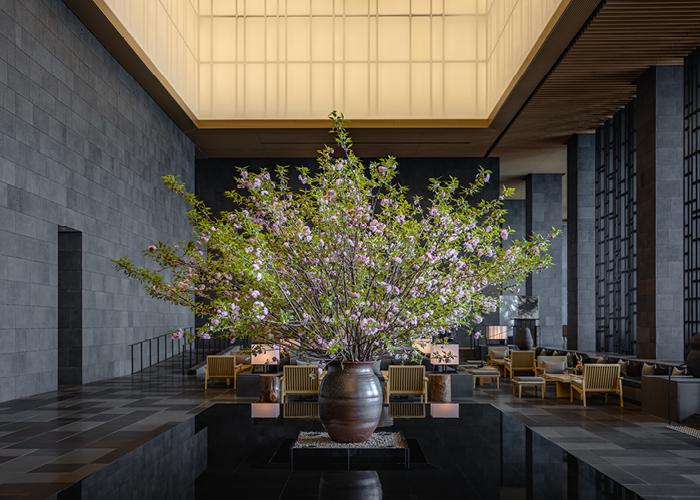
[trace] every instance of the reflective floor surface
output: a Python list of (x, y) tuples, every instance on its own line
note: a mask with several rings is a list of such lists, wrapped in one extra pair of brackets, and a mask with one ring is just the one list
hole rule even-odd
[(296, 463), (293, 470), (290, 461), (290, 446), (300, 431), (322, 430), (317, 414), (317, 404), (312, 402), (298, 402), (286, 407), (275, 405), (215, 405), (196, 417), (197, 426), (208, 431), (208, 467), (195, 483), (195, 498), (318, 499), (584, 499), (635, 499), (639, 497), (529, 429), (518, 419), (503, 413), (491, 405), (477, 404), (444, 404), (394, 403), (385, 409), (379, 431), (400, 431), (410, 446), (410, 464), (408, 468), (397, 462), (356, 464), (330, 459), (325, 463)]

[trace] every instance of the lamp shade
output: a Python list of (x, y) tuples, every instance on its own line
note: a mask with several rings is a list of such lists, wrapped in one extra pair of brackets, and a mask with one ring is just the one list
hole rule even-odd
[(417, 350), (424, 354), (430, 354), (432, 345), (431, 339), (425, 338), (423, 339), (417, 339), (412, 342), (412, 347)]
[(279, 346), (268, 344), (252, 344), (251, 349), (252, 353), (251, 358), (251, 364), (256, 365), (275, 365), (279, 364), (280, 356), (280, 350)]
[(496, 325), (494, 326), (486, 326), (486, 338), (489, 340), (507, 340), (508, 327), (501, 325)]
[(432, 346), (430, 360), (433, 365), (459, 365), (459, 344), (433, 344)]
[(251, 403), (251, 418), (278, 418), (280, 414), (280, 404), (276, 403)]
[(460, 411), (459, 410), (459, 404), (453, 403), (431, 403), (430, 407), (431, 413), (431, 417), (436, 418), (459, 418)]

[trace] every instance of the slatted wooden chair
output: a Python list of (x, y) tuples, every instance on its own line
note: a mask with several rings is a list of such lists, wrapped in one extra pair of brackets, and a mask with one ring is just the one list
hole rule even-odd
[(320, 370), (318, 365), (286, 365), (283, 367), (282, 390), (282, 402), (287, 403), (288, 396), (307, 396), (318, 395), (320, 382)]
[(533, 351), (511, 351), (510, 356), (506, 361), (505, 367), (506, 373), (506, 377), (512, 378), (513, 376), (523, 372), (529, 375), (536, 375), (535, 352)]
[(404, 396), (408, 395), (419, 396), (421, 402), (427, 402), (427, 378), (425, 374), (425, 366), (419, 365), (390, 365), (388, 372), (388, 378), (386, 382), (385, 399), (386, 403), (389, 403), (391, 395), (397, 395)]
[(619, 395), (619, 406), (624, 408), (622, 382), (620, 375), (620, 365), (616, 363), (612, 364), (585, 364), (583, 368), (583, 373), (582, 377), (572, 377), (570, 387), (570, 401), (573, 402), (573, 398), (574, 392), (580, 393), (584, 408), (587, 404), (587, 395), (594, 393), (603, 393), (607, 402), (607, 395), (611, 393)]
[(230, 386), (231, 379), (233, 379), (235, 390), (237, 383), (237, 375), (244, 365), (240, 364), (236, 364), (236, 355), (212, 355), (207, 356), (206, 365), (204, 369), (204, 379), (205, 377), (204, 389), (207, 390), (209, 381), (213, 379), (226, 379), (226, 386)]

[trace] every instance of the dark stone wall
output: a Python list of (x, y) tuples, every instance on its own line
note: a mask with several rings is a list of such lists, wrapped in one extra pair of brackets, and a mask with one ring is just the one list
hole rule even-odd
[[(447, 178), (454, 175), (463, 184), (473, 179), (481, 166), (492, 172), (490, 182), (482, 193), (483, 197), (491, 199), (499, 195), (499, 160), (495, 158), (398, 158), (398, 182), (409, 187), (411, 196), (429, 197), (430, 193), (427, 188), (429, 178)], [(236, 167), (246, 167), (255, 170), (265, 167), (272, 169), (275, 165), (298, 166), (306, 166), (312, 169), (317, 167), (316, 159), (288, 158), (216, 158), (214, 159), (200, 159), (196, 161), (196, 194), (216, 212), (227, 209), (229, 201), (224, 197), (224, 192), (236, 188), (232, 178), (237, 174)], [(296, 175), (290, 175), (290, 181), (293, 185), (297, 180)], [(369, 158), (364, 162), (369, 164)]]
[(152, 241), (177, 241), (190, 235), (183, 204), (164, 187), (161, 176), (175, 173), (193, 189), (194, 171), (194, 145), (60, 0), (0, 0), (0, 319), (0, 401), (57, 389), (58, 374), (58, 226), (67, 226), (82, 233), (82, 383), (130, 373), (129, 343), (164, 333), (170, 328), (193, 325), (191, 312), (149, 299), (139, 285), (117, 273), (111, 258), (127, 255), (143, 264), (142, 250)]
[(59, 228), (58, 235), (58, 378), (58, 384), (82, 384), (82, 361), (83, 343), (82, 320), (82, 233), (66, 228)]

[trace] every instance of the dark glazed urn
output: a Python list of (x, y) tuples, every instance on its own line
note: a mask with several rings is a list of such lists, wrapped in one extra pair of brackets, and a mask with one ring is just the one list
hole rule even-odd
[(691, 337), (690, 342), (690, 351), (688, 355), (686, 360), (687, 368), (688, 373), (697, 378), (700, 378), (700, 334), (696, 334)]
[(327, 472), (322, 474), (319, 486), (318, 500), (382, 500), (382, 487), (379, 476), (376, 471), (351, 471), (349, 472)]
[(516, 329), (515, 335), (514, 342), (520, 350), (531, 350), (534, 346), (534, 344), (530, 329), (526, 327), (521, 327)]
[(382, 389), (380, 383), (373, 370), (373, 362), (334, 362), (329, 364), (327, 373), (321, 383), (319, 391), (319, 407), (320, 419), (333, 442), (354, 443), (367, 441), (378, 425), (383, 405)]

